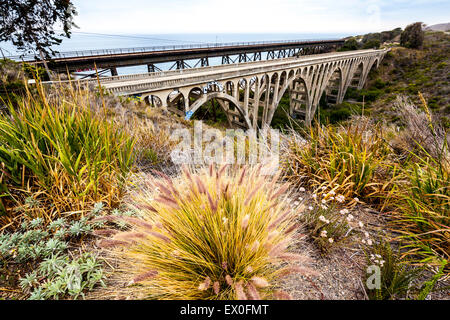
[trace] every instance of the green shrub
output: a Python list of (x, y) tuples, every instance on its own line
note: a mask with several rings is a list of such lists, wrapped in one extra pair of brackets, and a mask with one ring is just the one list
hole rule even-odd
[(377, 266), (381, 272), (380, 277), (380, 287), (372, 289), (367, 288), (367, 281), (370, 275), (368, 272), (364, 282), (366, 284), (365, 289), (370, 300), (384, 300), (405, 299), (407, 296), (411, 286), (421, 273), (422, 270), (418, 268), (414, 269), (405, 265), (401, 260), (398, 253), (393, 252), (391, 245), (387, 242), (383, 242), (376, 244), (366, 251), (367, 264), (371, 266)]
[(85, 218), (78, 221), (69, 222), (65, 219), (61, 218), (55, 220), (47, 226), (44, 226), (44, 219), (36, 218), (22, 223), (19, 230), (13, 233), (0, 233), (0, 267), (2, 271), (6, 270), (6, 275), (20, 286), (24, 295), (30, 299), (56, 299), (70, 297), (75, 299), (80, 296), (84, 296), (84, 292), (92, 289), (99, 284), (104, 285), (103, 281), (104, 277), (101, 261), (91, 253), (85, 252), (80, 255), (69, 253), (70, 242), (76, 243), (84, 237), (91, 234), (93, 225)]
[(15, 213), (10, 210), (13, 204), (11, 200), (27, 186), (33, 191), (44, 195), (54, 209), (44, 215), (45, 219), (50, 222), (55, 214), (70, 210), (81, 210), (101, 200), (109, 205), (117, 203), (125, 180), (132, 164), (133, 158), (132, 154), (134, 142), (123, 133), (120, 128), (106, 119), (103, 110), (91, 103), (89, 91), (73, 88), (61, 88), (48, 95), (39, 83), (37, 96), (30, 93), (20, 98), (17, 107), (9, 103), (7, 112), (0, 113), (0, 161), (5, 172), (0, 181), (3, 193), (3, 208), (8, 210), (6, 217), (7, 221)]
[(365, 120), (359, 123), (352, 123), (345, 127), (328, 125), (324, 127), (316, 126), (310, 129), (307, 142), (297, 134), (293, 133), (288, 145), (282, 154), (282, 166), (285, 172), (286, 178), (298, 185), (307, 184), (316, 188), (325, 185), (333, 189), (347, 198), (357, 197), (376, 203), (386, 196), (392, 185), (392, 180), (395, 174), (387, 158), (390, 152), (390, 148), (385, 142), (379, 128)]

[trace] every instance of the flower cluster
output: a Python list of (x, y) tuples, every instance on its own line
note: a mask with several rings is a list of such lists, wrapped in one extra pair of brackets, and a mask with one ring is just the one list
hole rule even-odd
[(383, 260), (381, 255), (377, 254), (370, 254), (370, 261), (375, 264), (381, 266), (379, 267), (383, 267), (385, 263), (385, 261)]

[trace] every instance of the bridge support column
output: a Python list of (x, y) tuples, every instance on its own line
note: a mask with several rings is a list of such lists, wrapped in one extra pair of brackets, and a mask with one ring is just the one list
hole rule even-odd
[(116, 67), (112, 67), (111, 69), (110, 67), (111, 75), (114, 76), (118, 76), (117, 68)]
[(253, 113), (253, 121), (252, 125), (253, 129), (256, 129), (257, 127), (257, 123), (259, 115), (259, 111), (260, 99), (259, 100), (260, 94), (260, 85), (261, 85), (260, 81), (256, 81), (255, 84), (255, 88), (253, 102), (252, 115)]

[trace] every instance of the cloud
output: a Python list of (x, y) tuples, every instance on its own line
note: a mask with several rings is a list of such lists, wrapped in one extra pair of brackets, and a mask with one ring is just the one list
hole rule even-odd
[(91, 32), (152, 34), (173, 33), (327, 33), (349, 32), (354, 33), (385, 30), (420, 20), (428, 23), (447, 22), (443, 12), (449, 12), (450, 6), (449, 1), (433, 0), (429, 1), (421, 0), (365, 0), (361, 1), (355, 0), (342, 1), (330, 0), (225, 0), (195, 0), (189, 1), (171, 0), (159, 1), (130, 0), (124, 1), (102, 0), (74, 0), (79, 12), (76, 22), (83, 31)]

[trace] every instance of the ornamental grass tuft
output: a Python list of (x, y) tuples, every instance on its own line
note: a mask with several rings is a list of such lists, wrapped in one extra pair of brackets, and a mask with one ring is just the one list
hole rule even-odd
[(148, 182), (148, 191), (135, 194), (135, 205), (141, 216), (141, 221), (127, 221), (134, 228), (108, 239), (100, 240), (99, 245), (120, 246), (114, 252), (124, 263), (122, 270), (132, 276), (131, 284), (138, 285), (149, 299), (269, 299), (274, 297), (277, 279), (290, 273), (301, 273), (307, 276), (316, 273), (303, 265), (308, 261), (307, 257), (288, 252), (288, 247), (295, 241), (297, 228), (296, 219), (298, 212), (290, 209), (286, 200), (288, 185), (278, 186), (277, 177), (262, 176), (260, 167), (234, 169), (224, 166), (217, 169), (211, 166), (197, 173), (184, 167), (181, 177), (174, 179), (162, 174)]

